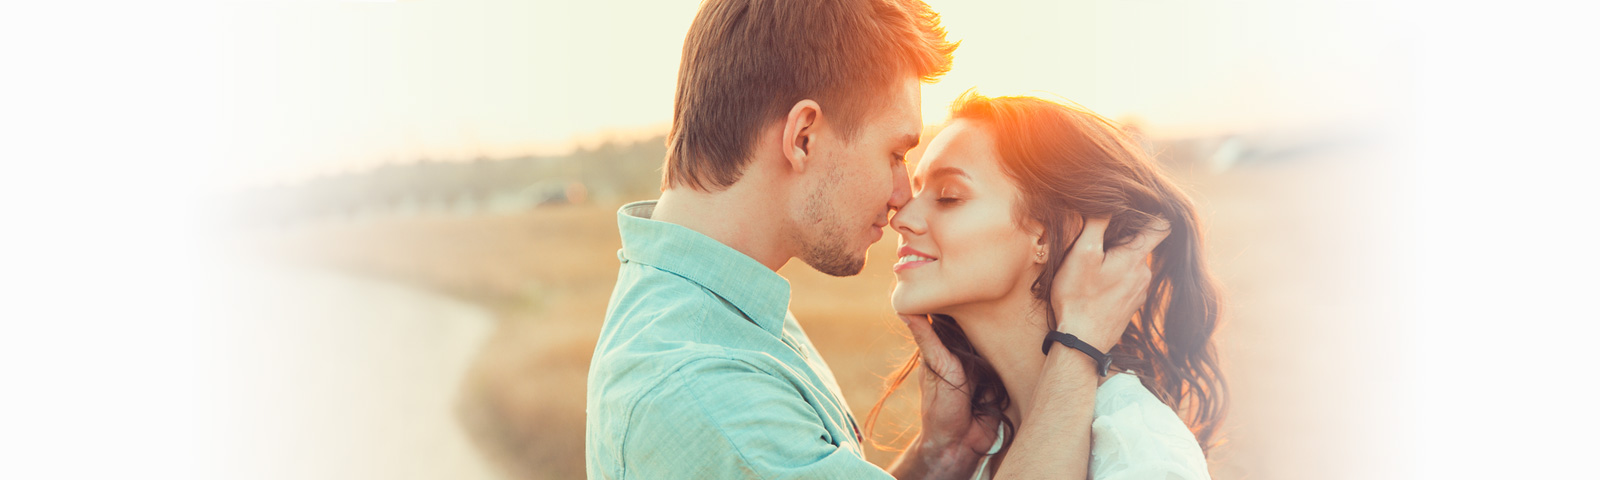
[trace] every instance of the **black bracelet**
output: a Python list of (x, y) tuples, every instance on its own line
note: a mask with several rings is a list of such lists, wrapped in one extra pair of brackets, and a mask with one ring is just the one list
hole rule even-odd
[(1064, 346), (1078, 350), (1086, 354), (1096, 362), (1099, 376), (1103, 377), (1107, 375), (1111, 360), (1109, 355), (1100, 352), (1099, 350), (1071, 334), (1057, 331), (1051, 331), (1045, 337), (1042, 347), (1043, 354), (1048, 355), (1053, 343), (1059, 343)]

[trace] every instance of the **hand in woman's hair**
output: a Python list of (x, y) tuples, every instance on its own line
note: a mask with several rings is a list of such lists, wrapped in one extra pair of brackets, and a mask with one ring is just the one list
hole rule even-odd
[(1118, 342), (1132, 317), (1145, 302), (1152, 276), (1148, 258), (1153, 249), (1165, 239), (1171, 229), (1168, 221), (1159, 218), (1125, 244), (1108, 251), (1103, 250), (1108, 218), (1089, 218), (1061, 266), (1052, 285), (1051, 297), (1057, 320), (1057, 330), (1075, 335), (1105, 353)]

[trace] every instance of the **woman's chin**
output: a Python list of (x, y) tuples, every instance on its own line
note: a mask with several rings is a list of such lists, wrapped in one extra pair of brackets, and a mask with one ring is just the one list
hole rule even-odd
[(904, 299), (905, 296), (900, 288), (896, 287), (891, 294), (891, 306), (897, 313), (904, 314), (914, 314), (905, 309), (912, 305)]
[(925, 315), (933, 312), (935, 305), (931, 305), (924, 299), (920, 298), (912, 292), (910, 292), (898, 287), (891, 293), (891, 305), (897, 313), (907, 315)]

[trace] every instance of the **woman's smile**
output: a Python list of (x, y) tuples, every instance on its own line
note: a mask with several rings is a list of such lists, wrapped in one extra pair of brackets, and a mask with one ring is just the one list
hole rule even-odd
[(922, 265), (936, 261), (937, 258), (922, 252), (918, 251), (907, 246), (903, 246), (898, 251), (899, 259), (897, 263), (893, 266), (893, 270), (897, 273), (908, 269), (915, 268)]

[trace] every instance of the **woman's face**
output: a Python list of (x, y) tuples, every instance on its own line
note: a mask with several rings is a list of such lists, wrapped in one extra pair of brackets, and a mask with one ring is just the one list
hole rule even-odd
[(1016, 224), (1014, 210), (1021, 194), (1010, 178), (1001, 170), (993, 136), (971, 120), (955, 120), (933, 139), (911, 179), (915, 197), (891, 219), (890, 226), (901, 236), (899, 258), (894, 268), (898, 281), (892, 295), (892, 305), (900, 314), (939, 314), (959, 315), (962, 310), (1020, 296), (1030, 298), (1029, 287), (1040, 272), (1042, 261), (1034, 252), (1041, 251), (1038, 228), (1031, 232)]

